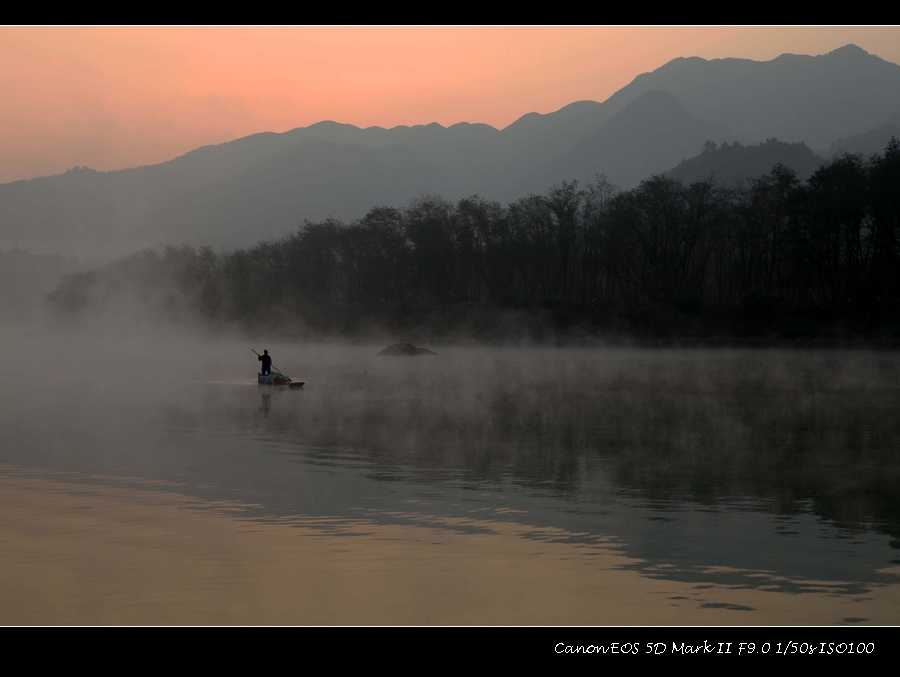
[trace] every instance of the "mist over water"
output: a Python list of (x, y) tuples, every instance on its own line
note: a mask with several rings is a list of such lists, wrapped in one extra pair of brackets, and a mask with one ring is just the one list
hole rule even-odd
[[(384, 346), (256, 342), (150, 330), (139, 335), (97, 330), (90, 333), (5, 335), (0, 396), (0, 498), (6, 507), (0, 533), (57, 547), (11, 548), (4, 564), (9, 589), (40, 588), (62, 570), (70, 583), (52, 599), (33, 597), (4, 609), (4, 622), (595, 623), (680, 624), (896, 623), (900, 614), (900, 502), (895, 491), (900, 470), (895, 451), (900, 434), (900, 358), (891, 353), (429, 346), (439, 355), (410, 358), (376, 356)], [(254, 381), (258, 363), (250, 348), (270, 350), (276, 367), (306, 385), (301, 391), (260, 386)], [(129, 577), (128, 556), (190, 574), (190, 583), (147, 577), (111, 591), (108, 582)], [(80, 577), (87, 553), (93, 553), (97, 580)], [(270, 597), (302, 600), (289, 608), (262, 602)], [(216, 604), (196, 595), (214, 589)]]

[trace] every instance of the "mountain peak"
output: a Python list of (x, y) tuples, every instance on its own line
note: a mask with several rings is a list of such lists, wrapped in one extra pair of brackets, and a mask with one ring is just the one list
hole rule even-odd
[(866, 56), (871, 56), (867, 51), (854, 44), (849, 44), (827, 53), (825, 56), (832, 57), (837, 57), (848, 58)]

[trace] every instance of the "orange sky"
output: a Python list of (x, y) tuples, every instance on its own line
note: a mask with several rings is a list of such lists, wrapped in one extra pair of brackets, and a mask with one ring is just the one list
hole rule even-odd
[(579, 99), (603, 101), (638, 75), (679, 56), (736, 57), (768, 60), (782, 53), (822, 54), (851, 42), (893, 63), (900, 63), (900, 27), (755, 28), (751, 27), (27, 27), (0, 27), (0, 182), (56, 173), (81, 164), (104, 170), (161, 162), (205, 144), (218, 143), (261, 131), (283, 131), (328, 119), (360, 126), (467, 122), (484, 122), (502, 128), (529, 111), (548, 113)]

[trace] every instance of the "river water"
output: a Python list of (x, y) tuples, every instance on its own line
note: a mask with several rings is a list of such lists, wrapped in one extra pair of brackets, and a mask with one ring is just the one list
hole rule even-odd
[[(900, 355), (872, 352), (432, 347), (438, 356), (378, 357), (382, 345), (266, 344), (165, 336), (116, 338), (96, 333), (3, 336), (5, 385), (0, 393), (0, 569), (0, 622), (7, 623), (809, 625), (900, 624)], [(251, 347), (269, 349), (278, 368), (307, 384), (301, 391), (257, 386)]]

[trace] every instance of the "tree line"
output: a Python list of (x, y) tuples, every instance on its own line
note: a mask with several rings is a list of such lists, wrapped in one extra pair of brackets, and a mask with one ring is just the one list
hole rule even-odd
[(530, 195), (506, 205), (473, 195), (454, 203), (438, 196), (423, 196), (402, 207), (374, 207), (363, 217), (348, 224), (334, 219), (303, 223), (295, 233), (245, 249), (218, 252), (206, 247), (170, 247), (159, 253), (147, 250), (95, 271), (67, 275), (48, 299), (54, 309), (77, 315), (125, 291), (166, 312), (185, 312), (206, 318), (254, 322), (276, 311), (310, 316), (336, 306), (382, 309), (476, 303), (506, 305), (565, 304), (594, 312), (609, 306), (673, 305), (683, 309), (780, 306), (793, 310), (826, 308), (853, 316), (895, 312), (900, 297), (900, 143), (893, 137), (884, 152), (867, 160), (853, 154), (836, 157), (802, 182), (791, 169), (777, 164), (767, 176), (722, 186), (713, 179), (687, 184), (657, 175), (631, 190), (619, 190), (602, 177), (584, 187), (573, 181), (554, 186), (544, 195)]

